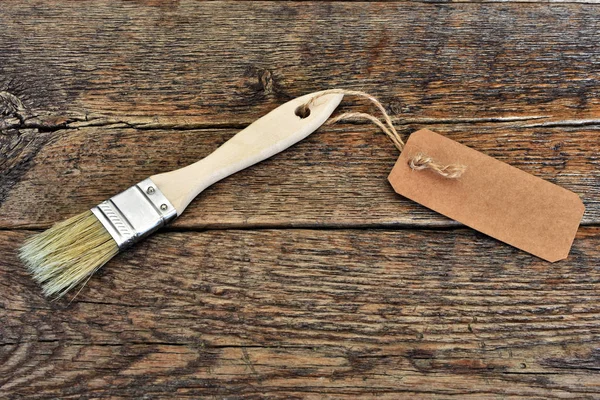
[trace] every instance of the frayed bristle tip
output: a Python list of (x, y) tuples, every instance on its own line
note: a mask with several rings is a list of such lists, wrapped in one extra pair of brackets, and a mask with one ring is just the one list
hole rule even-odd
[(27, 239), (21, 248), (19, 255), (33, 276), (34, 280), (41, 284), (45, 295), (60, 297), (79, 284), (83, 282), (119, 252), (118, 246), (109, 233), (91, 211), (87, 211), (57, 224), (45, 231)]

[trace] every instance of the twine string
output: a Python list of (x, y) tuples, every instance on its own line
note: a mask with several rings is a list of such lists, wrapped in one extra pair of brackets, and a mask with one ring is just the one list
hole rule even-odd
[(442, 176), (447, 178), (454, 179), (459, 178), (466, 170), (466, 166), (459, 164), (450, 164), (446, 165), (442, 164), (427, 156), (421, 153), (419, 153), (410, 158), (408, 163), (410, 167), (414, 170), (420, 170), (429, 169), (437, 173)]
[[(324, 91), (313, 97), (300, 108), (306, 110), (320, 97), (330, 94), (340, 94), (361, 97), (366, 99), (378, 109), (382, 115), (383, 121), (371, 114), (359, 112), (348, 112), (329, 119), (326, 124), (330, 125), (342, 121), (352, 121), (367, 120), (378, 126), (384, 134), (386, 134), (400, 152), (404, 151), (405, 142), (397, 131), (389, 115), (379, 100), (367, 93), (360, 91), (341, 89), (331, 89)], [(448, 179), (458, 179), (466, 170), (467, 166), (458, 164), (451, 164), (445, 165), (422, 153), (418, 153), (410, 158), (408, 162), (409, 167), (414, 170), (430, 170)]]

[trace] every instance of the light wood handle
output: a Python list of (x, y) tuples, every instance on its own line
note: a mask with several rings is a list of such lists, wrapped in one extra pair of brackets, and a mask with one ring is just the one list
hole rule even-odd
[(152, 176), (150, 178), (173, 205), (179, 216), (196, 196), (210, 185), (224, 178), (270, 157), (286, 149), (309, 135), (321, 126), (329, 117), (343, 98), (343, 94), (329, 94), (318, 97), (310, 107), (310, 115), (305, 118), (301, 118), (295, 114), (296, 109), (319, 93), (315, 92), (292, 100), (282, 105), (254, 122), (229, 140), (208, 156), (195, 163), (177, 170)]

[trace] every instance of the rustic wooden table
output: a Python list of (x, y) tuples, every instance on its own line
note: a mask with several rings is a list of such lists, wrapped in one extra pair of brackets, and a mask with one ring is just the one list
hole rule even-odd
[[(0, 398), (396, 398), (600, 397), (600, 45), (600, 6), (580, 3), (511, 2), (259, 3), (171, 1), (6, 1), (0, 7)], [(17, 248), (27, 236), (90, 207), (149, 175), (182, 166), (205, 156), (240, 129), (291, 97), (331, 87), (360, 89), (378, 96), (396, 119), (404, 136), (424, 126), (580, 194), (587, 209), (569, 259), (552, 265), (464, 227), (394, 194), (386, 178), (398, 155), (393, 145), (370, 124), (345, 124), (325, 127), (287, 152), (221, 182), (204, 192), (175, 224), (107, 264), (73, 300), (47, 301), (16, 258)], [(349, 98), (342, 109), (368, 111), (366, 104)]]

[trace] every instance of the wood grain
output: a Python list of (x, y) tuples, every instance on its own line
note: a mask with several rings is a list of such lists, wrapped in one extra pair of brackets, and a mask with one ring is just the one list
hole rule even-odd
[(595, 397), (598, 382), (600, 325), (598, 318), (600, 285), (599, 228), (589, 227), (579, 232), (570, 261), (550, 265), (469, 230), (439, 231), (342, 230), (338, 231), (290, 230), (239, 230), (160, 233), (110, 262), (72, 301), (47, 302), (14, 257), (15, 245), (30, 233), (5, 230), (0, 237), (2, 297), (2, 333), (0, 346), (3, 393), (44, 399), (59, 395), (100, 397), (151, 396), (240, 396), (273, 398), (372, 395), (393, 398), (401, 393), (428, 396), (492, 397), (496, 396)]
[[(394, 193), (387, 180), (398, 154), (392, 143), (374, 127), (367, 125), (342, 125), (323, 128), (302, 142), (271, 159), (216, 184), (201, 194), (175, 223), (174, 227), (190, 229), (204, 228), (301, 227), (419, 226), (457, 226), (457, 224)], [(1, 179), (5, 199), (0, 205), (0, 228), (29, 227), (44, 228), (93, 206), (150, 175), (175, 169), (193, 162), (207, 155), (234, 134), (237, 130), (214, 129), (192, 130), (138, 130), (118, 127), (91, 127), (36, 134), (24, 134), (16, 139), (23, 150), (10, 153), (8, 173)], [(597, 131), (588, 127), (573, 129), (561, 127), (526, 128), (520, 123), (460, 124), (426, 126), (461, 143), (571, 190), (580, 195), (586, 206), (584, 224), (600, 223), (600, 176), (597, 172), (600, 162), (600, 144)], [(418, 129), (413, 125), (404, 127), (405, 132)]]
[(174, 1), (165, 3), (141, 1), (87, 1), (74, 8), (68, 1), (48, 0), (42, 6), (16, 0), (3, 1), (0, 41), (2, 88), (23, 100), (40, 118), (51, 111), (51, 127), (71, 118), (87, 120), (103, 116), (134, 123), (169, 126), (228, 125), (247, 124), (285, 100), (328, 87), (360, 88), (381, 98), (395, 115), (411, 118), (436, 118), (547, 117), (560, 120), (597, 120), (600, 104), (598, 71), (594, 68), (600, 56), (597, 40), (600, 29), (600, 8), (586, 4), (428, 4), (403, 2), (355, 4), (351, 2), (279, 3)]
[[(591, 2), (538, 3), (518, 2), (311, 2), (81, 1), (44, 0), (36, 2), (2, 1), (0, 16), (0, 368), (0, 399), (128, 398), (451, 398), (599, 398), (600, 288), (600, 142), (599, 7)], [(290, 150), (207, 189), (169, 230), (163, 231), (111, 261), (72, 301), (46, 301), (15, 256), (19, 244), (32, 232), (84, 210), (147, 176), (182, 166), (203, 157), (248, 124), (290, 98), (334, 86), (363, 90), (380, 97), (405, 136), (423, 126), (578, 193), (588, 208), (569, 259), (552, 265), (465, 228), (394, 194), (385, 180), (398, 155), (393, 145), (370, 125), (347, 124), (325, 127)], [(369, 111), (362, 102), (347, 98), (342, 110)]]

